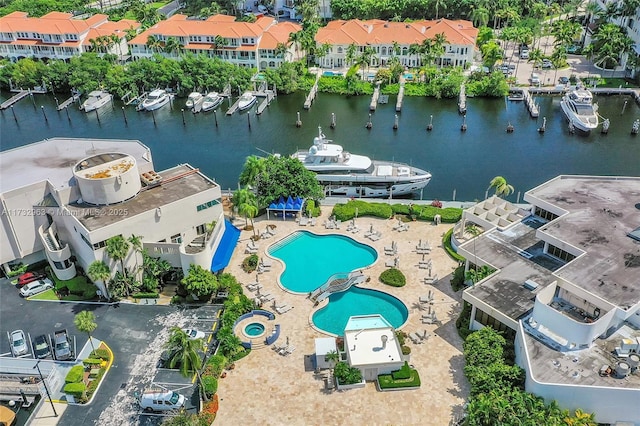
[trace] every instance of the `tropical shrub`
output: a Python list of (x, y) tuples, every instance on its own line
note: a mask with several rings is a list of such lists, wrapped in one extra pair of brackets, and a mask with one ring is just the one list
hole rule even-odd
[(382, 272), (379, 278), (382, 283), (395, 287), (401, 287), (406, 285), (406, 278), (404, 274), (398, 269), (394, 268), (390, 268)]
[(442, 202), (437, 199), (435, 199), (431, 202), (431, 206), (438, 208), (442, 208), (443, 205)]
[(217, 392), (218, 386), (218, 379), (215, 377), (211, 375), (203, 375), (202, 378), (202, 384), (207, 397), (210, 398)]
[(29, 265), (27, 264), (20, 263), (12, 268), (7, 275), (10, 278), (20, 275), (26, 272), (28, 268)]
[(217, 354), (210, 357), (207, 361), (207, 368), (215, 377), (219, 377), (226, 365), (227, 361), (226, 357), (220, 354)]
[(242, 263), (242, 268), (245, 272), (250, 273), (256, 270), (258, 265), (259, 259), (258, 255), (254, 254), (252, 254), (244, 259)]
[(84, 365), (88, 366), (95, 365), (99, 365), (104, 361), (101, 359), (91, 358), (87, 358), (82, 361)]
[(421, 384), (420, 378), (417, 370), (409, 368), (408, 372), (409, 376), (405, 378), (399, 379), (394, 378), (393, 375), (394, 371), (392, 374), (378, 375), (378, 383), (381, 389), (393, 389), (409, 387), (419, 387)]
[(85, 396), (86, 388), (86, 386), (84, 382), (76, 382), (72, 383), (67, 383), (64, 387), (63, 391), (68, 394), (72, 395), (75, 397), (81, 397)]
[(91, 358), (98, 358), (107, 361), (109, 361), (111, 357), (109, 351), (106, 349), (98, 348), (91, 352), (90, 357)]
[(132, 294), (133, 299), (147, 299), (151, 298), (151, 299), (155, 298), (159, 298), (159, 293), (155, 292), (140, 292)]
[(65, 383), (77, 383), (82, 381), (83, 380), (84, 372), (84, 366), (80, 365), (79, 365), (72, 367), (65, 377)]
[(362, 381), (362, 375), (359, 369), (354, 367), (350, 367), (347, 363), (343, 362), (338, 362), (334, 368), (334, 375), (338, 381), (339, 384), (346, 385), (361, 383)]
[(90, 381), (86, 388), (87, 396), (88, 397), (90, 398), (93, 393), (94, 393), (103, 377), (106, 372), (106, 368), (100, 368), (100, 369), (97, 375), (94, 379), (95, 380)]

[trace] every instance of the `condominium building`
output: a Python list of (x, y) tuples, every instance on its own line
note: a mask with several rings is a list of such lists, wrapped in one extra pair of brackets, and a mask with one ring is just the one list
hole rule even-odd
[[(134, 59), (149, 57), (157, 53), (169, 58), (177, 58), (184, 52), (216, 57), (239, 66), (259, 69), (277, 68), (281, 63), (298, 59), (299, 54), (288, 41), (290, 34), (301, 30), (300, 26), (291, 22), (278, 23), (274, 18), (262, 16), (253, 23), (245, 22), (237, 22), (233, 16), (215, 15), (205, 20), (194, 20), (178, 14), (155, 25), (137, 36), (129, 42), (131, 53)], [(177, 42), (177, 48), (169, 52), (167, 42), (172, 39)], [(279, 53), (279, 47), (285, 49)]]
[[(125, 238), (135, 235), (141, 239), (144, 248), (151, 256), (165, 259), (174, 267), (186, 272), (192, 263), (217, 272), (227, 265), (240, 232), (224, 218), (219, 185), (190, 165), (182, 164), (163, 171), (155, 171), (150, 150), (139, 141), (54, 138), (3, 152), (0, 158), (0, 225), (0, 262), (6, 270), (17, 262), (31, 263), (46, 258), (53, 272), (59, 279), (66, 280), (76, 276), (78, 266), (86, 270), (93, 261), (102, 260), (116, 270), (116, 262), (107, 255), (105, 248), (107, 239), (119, 235)], [(141, 265), (141, 254), (132, 250), (125, 260), (125, 268)]]
[(139, 29), (140, 24), (134, 21), (125, 19), (117, 22), (108, 21), (108, 15), (97, 14), (85, 19), (75, 19), (71, 13), (51, 12), (39, 18), (29, 18), (27, 13), (17, 11), (0, 18), (0, 57), (15, 60), (29, 57), (41, 59), (60, 59), (67, 60), (88, 51), (96, 50), (100, 53), (114, 54), (124, 58), (128, 53), (128, 48), (126, 40), (127, 31)]
[[(496, 271), (464, 290), (463, 299), (472, 306), (470, 326), (474, 330), (488, 325), (515, 336), (516, 361), (526, 372), (526, 390), (571, 410), (579, 408), (594, 413), (598, 423), (640, 424), (640, 410), (636, 407), (640, 397), (640, 214), (640, 177), (559, 176), (527, 192), (523, 197), (530, 207), (518, 207), (498, 197), (492, 197), (464, 211), (461, 223), (457, 225), (452, 242), (466, 259), (467, 270), (486, 266)], [(469, 232), (471, 224), (482, 234)]]
[(379, 20), (370, 20), (364, 21), (356, 19), (347, 21), (341, 20), (332, 21), (318, 30), (315, 39), (318, 46), (328, 45), (329, 51), (317, 60), (322, 67), (339, 68), (349, 66), (347, 55), (352, 44), (356, 47), (356, 56), (361, 54), (367, 47), (371, 47), (374, 51), (370, 66), (385, 66), (392, 57), (397, 57), (402, 65), (409, 67), (418, 67), (424, 64), (424, 57), (415, 49), (428, 39), (433, 40), (441, 33), (447, 41), (443, 44), (444, 52), (433, 60), (435, 64), (443, 66), (463, 66), (472, 62), (478, 30), (469, 21), (441, 19), (433, 21), (399, 22), (391, 22)]

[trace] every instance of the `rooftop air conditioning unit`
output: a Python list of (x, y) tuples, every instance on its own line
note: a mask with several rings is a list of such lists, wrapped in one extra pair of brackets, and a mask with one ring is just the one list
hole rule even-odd
[(162, 180), (162, 176), (159, 175), (159, 174), (152, 170), (141, 174), (141, 179), (144, 184), (148, 186), (150, 185), (154, 185), (159, 184)]
[(539, 286), (539, 284), (532, 280), (526, 280), (523, 285), (525, 288), (531, 291), (532, 291), (536, 290)]
[(617, 377), (623, 378), (627, 377), (630, 372), (630, 365), (626, 362), (618, 362), (615, 369)]

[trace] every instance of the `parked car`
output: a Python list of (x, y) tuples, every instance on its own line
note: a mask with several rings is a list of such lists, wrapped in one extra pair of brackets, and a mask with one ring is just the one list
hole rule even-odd
[(29, 283), (24, 286), (20, 289), (20, 295), (23, 297), (27, 297), (35, 295), (50, 289), (54, 288), (53, 284), (50, 279), (45, 278), (40, 280)]
[(523, 49), (520, 54), (520, 58), (523, 59), (529, 59), (529, 51), (525, 49)]
[(565, 85), (569, 83), (569, 78), (565, 76), (563, 76), (558, 79), (559, 83)]
[(169, 391), (145, 391), (141, 396), (139, 402), (140, 408), (148, 412), (156, 412), (176, 410), (184, 406), (185, 400), (184, 396), (175, 392)]
[(536, 73), (532, 73), (530, 79), (531, 85), (537, 86), (541, 84), (540, 76)]
[(32, 282), (38, 280), (46, 278), (47, 277), (43, 274), (35, 272), (26, 272), (18, 277), (17, 283), (17, 287), (20, 288), (27, 284)]
[(549, 59), (543, 59), (542, 64), (542, 68), (545, 69), (552, 68), (553, 64), (552, 63)]
[(188, 335), (189, 339), (203, 339), (205, 338), (205, 334), (204, 332), (193, 329), (184, 329), (183, 331)]
[(51, 351), (49, 343), (45, 335), (38, 335), (34, 340), (33, 347), (34, 345), (34, 352), (37, 358), (41, 359), (51, 355)]
[(21, 330), (16, 330), (11, 333), (10, 337), (11, 343), (11, 351), (15, 357), (26, 354), (28, 353), (28, 349), (24, 332)]
[(62, 329), (54, 331), (54, 339), (53, 339), (55, 358), (60, 361), (70, 360), (74, 359), (74, 354), (71, 348), (71, 341), (68, 334), (66, 329)]

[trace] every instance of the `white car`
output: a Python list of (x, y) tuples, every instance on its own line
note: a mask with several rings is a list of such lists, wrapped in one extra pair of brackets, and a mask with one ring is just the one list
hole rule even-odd
[(48, 279), (38, 280), (27, 284), (20, 289), (20, 295), (23, 297), (27, 297), (35, 295), (50, 289), (54, 288), (53, 283)]
[(532, 72), (530, 80), (531, 81), (531, 85), (536, 86), (540, 85), (541, 83), (540, 76), (537, 74)]
[(29, 353), (28, 352), (28, 347), (26, 343), (26, 339), (23, 330), (16, 330), (11, 333), (11, 351), (15, 357)]
[(205, 338), (205, 334), (204, 332), (193, 329), (184, 329), (183, 331), (188, 335), (189, 339), (195, 340), (196, 339), (203, 339)]

